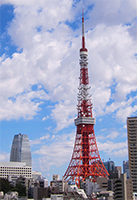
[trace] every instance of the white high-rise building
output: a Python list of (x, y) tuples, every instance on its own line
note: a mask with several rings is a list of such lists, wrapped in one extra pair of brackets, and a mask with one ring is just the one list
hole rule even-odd
[(10, 158), (10, 162), (25, 162), (27, 166), (31, 166), (31, 151), (30, 146), (29, 139), (27, 135), (21, 134), (20, 133), (17, 135), (15, 135), (13, 141), (11, 151)]

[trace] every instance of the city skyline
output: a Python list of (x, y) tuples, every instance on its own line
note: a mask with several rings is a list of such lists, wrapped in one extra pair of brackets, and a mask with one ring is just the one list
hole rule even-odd
[(124, 2), (120, 0), (116, 2), (114, 0), (101, 2), (102, 1), (68, 1), (64, 0), (46, 1), (26, 1), (6, 0), (1, 2), (1, 38), (2, 40), (1, 49), (1, 116), (0, 161), (9, 161), (10, 157), (10, 152), (13, 136), (20, 133), (28, 135), (31, 144), (32, 160), (32, 164), (33, 170), (41, 171), (43, 176), (49, 179), (55, 174), (63, 175), (69, 163), (73, 149), (76, 128), (74, 124), (74, 119), (77, 115), (77, 98), (79, 79), (79, 50), (81, 46), (81, 20), (82, 8), (84, 8), (85, 16), (85, 32), (86, 44), (88, 51), (88, 58), (89, 78), (91, 89), (93, 108), (93, 115), (96, 119), (95, 129), (95, 133), (100, 154), (102, 160), (106, 161), (110, 158), (118, 165), (122, 166), (123, 161), (128, 159), (127, 134), (126, 117), (137, 116), (137, 60), (136, 37), (137, 16), (136, 15), (136, 2), (128, 0)]

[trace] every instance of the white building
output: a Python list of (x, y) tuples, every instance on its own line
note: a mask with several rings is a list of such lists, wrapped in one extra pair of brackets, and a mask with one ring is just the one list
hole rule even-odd
[(4, 197), (4, 200), (18, 200), (18, 192), (8, 192), (10, 193), (6, 193)]
[(1, 162), (0, 160), (0, 178), (3, 178), (12, 177), (13, 175), (18, 177), (21, 176), (25, 177), (26, 178), (31, 178), (32, 176), (32, 168), (30, 166), (26, 166), (26, 163), (22, 162)]
[(96, 182), (92, 182), (90, 179), (86, 179), (85, 184), (85, 190), (87, 195), (90, 196), (93, 192), (97, 193), (95, 192), (99, 191), (100, 185)]
[(67, 182), (62, 179), (63, 180), (55, 180), (50, 182), (50, 186), (52, 191), (55, 191), (56, 188), (56, 193), (62, 193), (66, 190), (67, 184)]
[(59, 174), (54, 174), (53, 176), (53, 180), (56, 181), (60, 180), (59, 179)]
[(39, 186), (42, 187), (46, 188), (47, 186), (48, 188), (48, 180), (46, 178), (42, 177), (42, 176), (41, 172), (33, 171), (32, 173), (32, 177), (34, 180), (39, 182)]
[(36, 171), (32, 171), (32, 179), (33, 177), (36, 181), (37, 180), (42, 178), (42, 176), (41, 172)]
[(71, 181), (69, 181), (68, 184), (68, 192), (72, 192), (72, 193), (76, 192), (77, 193), (83, 197), (83, 199), (87, 199), (87, 195), (85, 193), (83, 189), (79, 189), (76, 185), (75, 182)]

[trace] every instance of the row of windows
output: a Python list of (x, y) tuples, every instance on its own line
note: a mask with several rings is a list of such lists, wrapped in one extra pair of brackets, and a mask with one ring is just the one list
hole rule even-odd
[(12, 168), (6, 169), (8, 168), (1, 168), (0, 170), (12, 170), (16, 171), (14, 170), (27, 171), (31, 171), (31, 169), (24, 169), (26, 168), (22, 169), (18, 168), (16, 169)]
[(3, 173), (31, 173), (31, 171), (21, 171), (17, 170), (19, 171), (15, 170), (8, 170), (10, 171), (5, 170), (1, 170), (0, 172)]
[(33, 171), (29, 170), (7, 170), (3, 169), (5, 170), (0, 170), (0, 172), (24, 172), (31, 173)]
[(20, 172), (24, 173), (22, 172), (26, 173), (27, 171), (27, 173), (31, 173), (30, 169), (29, 171), (23, 170), (1, 170), (1, 172)]
[(9, 167), (1, 166), (0, 168), (3, 169), (3, 168), (8, 169), (23, 169), (21, 170), (26, 169), (24, 170), (28, 169), (31, 170), (31, 168), (18, 167)]
[(31, 171), (33, 169), (29, 168), (12, 168), (0, 167), (0, 170), (24, 170)]
[(137, 137), (137, 135), (133, 134), (130, 134), (129, 139), (131, 140), (132, 139), (136, 139)]
[[(0, 175), (0, 178), (7, 178), (7, 175)], [(23, 175), (27, 178), (31, 178), (31, 176), (29, 175)]]
[(8, 173), (0, 173), (0, 176), (4, 176), (5, 174), (5, 176), (12, 175), (16, 175), (14, 176), (18, 175), (27, 176), (25, 175), (32, 176), (32, 174), (30, 173), (16, 173), (10, 172)]

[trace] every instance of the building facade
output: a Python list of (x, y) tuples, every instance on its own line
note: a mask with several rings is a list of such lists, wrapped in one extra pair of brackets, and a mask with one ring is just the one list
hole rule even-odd
[(32, 176), (32, 168), (30, 166), (26, 166), (26, 163), (20, 162), (0, 162), (0, 178), (6, 178), (14, 175), (15, 176), (17, 177), (22, 176), (26, 178), (31, 178)]
[(115, 171), (115, 163), (114, 162), (109, 160), (110, 161), (104, 162), (103, 163), (109, 174), (111, 171)]
[(123, 161), (123, 173), (126, 173), (127, 174), (127, 178), (128, 180), (130, 176), (129, 171), (129, 161)]
[(127, 179), (126, 176), (126, 172), (125, 174), (121, 174), (121, 177), (117, 179), (114, 179), (114, 183), (113, 181), (114, 187), (114, 191), (113, 189), (114, 193), (114, 199), (117, 200), (128, 200), (127, 197), (127, 187), (126, 183)]
[(133, 184), (131, 179), (127, 179), (126, 183), (127, 189), (127, 200), (133, 200)]
[(133, 185), (133, 191), (136, 192), (137, 192), (137, 117), (128, 117), (127, 120), (127, 126), (128, 142), (128, 148), (129, 164), (130, 178), (132, 179)]
[(15, 135), (13, 141), (11, 151), (10, 158), (10, 162), (26, 162), (27, 167), (28, 166), (31, 166), (31, 151), (30, 146), (29, 139), (27, 135), (21, 134), (20, 133), (17, 135)]

